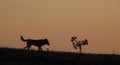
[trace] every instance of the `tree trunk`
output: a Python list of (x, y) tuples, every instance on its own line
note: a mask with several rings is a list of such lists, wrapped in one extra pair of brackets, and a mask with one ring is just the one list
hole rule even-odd
[(80, 54), (82, 53), (82, 49), (81, 45), (79, 46)]

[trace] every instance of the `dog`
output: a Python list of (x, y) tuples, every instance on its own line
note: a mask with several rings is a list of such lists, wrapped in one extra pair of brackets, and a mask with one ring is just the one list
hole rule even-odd
[(48, 39), (40, 39), (36, 40), (32, 39), (24, 39), (23, 36), (20, 36), (20, 37), (22, 41), (27, 43), (26, 47), (24, 48), (29, 50), (32, 45), (37, 46), (39, 50), (43, 51), (41, 47), (41, 46), (46, 45), (50, 45)]

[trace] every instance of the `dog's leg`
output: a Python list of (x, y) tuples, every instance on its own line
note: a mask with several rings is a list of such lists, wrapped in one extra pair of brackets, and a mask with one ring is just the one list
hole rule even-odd
[(25, 49), (29, 50), (31, 46), (32, 45), (28, 44), (27, 45), (25, 48)]
[(29, 50), (31, 46), (29, 47), (28, 48), (27, 50)]
[(41, 47), (42, 46), (38, 46), (38, 49), (41, 51), (43, 51)]
[(23, 47), (26, 49), (27, 47), (28, 46)]

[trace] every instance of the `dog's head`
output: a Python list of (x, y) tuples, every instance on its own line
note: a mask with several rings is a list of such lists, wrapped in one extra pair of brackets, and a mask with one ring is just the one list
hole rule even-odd
[(49, 39), (45, 39), (46, 44), (49, 45), (50, 45), (50, 44), (48, 40)]

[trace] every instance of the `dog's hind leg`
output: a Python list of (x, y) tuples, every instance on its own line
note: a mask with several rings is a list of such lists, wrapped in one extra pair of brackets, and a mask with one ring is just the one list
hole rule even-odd
[(29, 50), (31, 46), (32, 45), (26, 44), (28, 45), (24, 48), (28, 50)]
[(42, 46), (38, 46), (39, 51), (43, 51), (41, 47)]
[(28, 46), (23, 47), (26, 49), (27, 47)]

